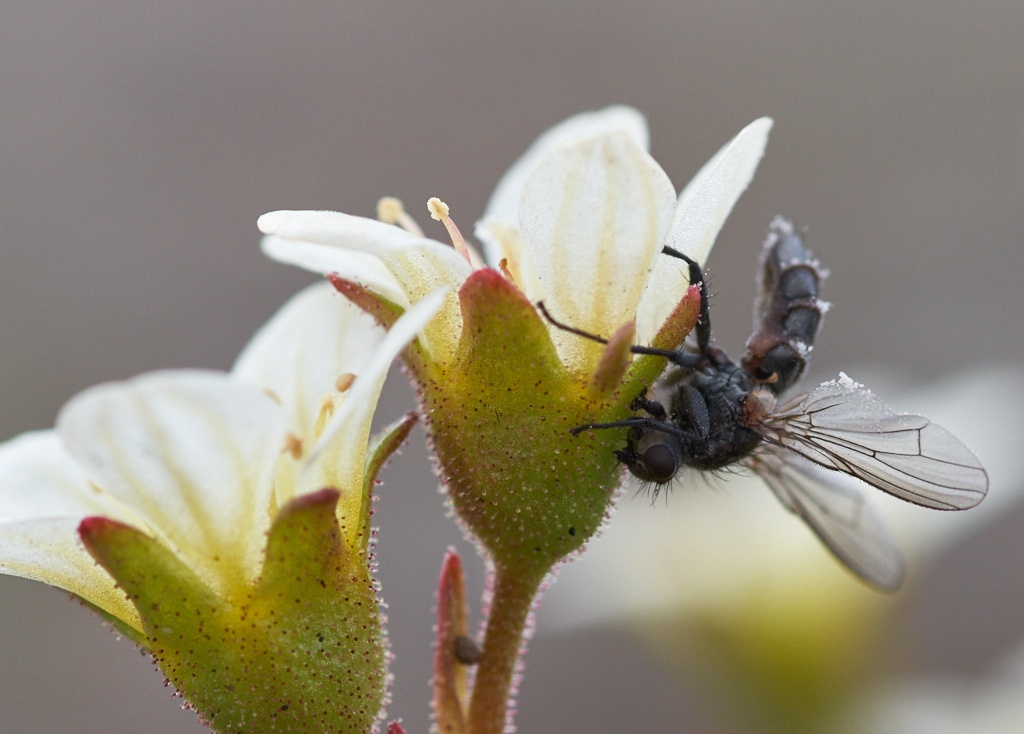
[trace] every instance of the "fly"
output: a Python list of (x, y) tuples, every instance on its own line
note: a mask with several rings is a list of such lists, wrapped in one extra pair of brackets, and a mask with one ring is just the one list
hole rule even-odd
[[(742, 360), (738, 364), (712, 342), (705, 281), (698, 263), (668, 246), (662, 251), (687, 263), (690, 282), (700, 288), (701, 301), (695, 348), (683, 344), (676, 351), (634, 346), (633, 353), (666, 357), (672, 365), (652, 390), (652, 398), (642, 394), (631, 405), (640, 415), (620, 421), (582, 425), (572, 430), (573, 435), (596, 429), (628, 428), (625, 447), (615, 455), (639, 479), (660, 486), (670, 482), (684, 466), (709, 471), (738, 464), (760, 476), (786, 508), (802, 518), (838, 559), (865, 581), (884, 590), (896, 590), (905, 575), (902, 557), (885, 525), (874, 512), (857, 485), (838, 481), (837, 472), (849, 475), (901, 499), (932, 509), (963, 510), (978, 504), (988, 491), (988, 475), (974, 454), (952, 434), (921, 416), (895, 413), (868, 389), (844, 375), (781, 403), (778, 397), (797, 382), (807, 365), (827, 304), (818, 297), (824, 273), (789, 220), (779, 217), (773, 221), (761, 255), (754, 333), (748, 339)], [(544, 311), (555, 326), (604, 343), (602, 338), (559, 323)]]

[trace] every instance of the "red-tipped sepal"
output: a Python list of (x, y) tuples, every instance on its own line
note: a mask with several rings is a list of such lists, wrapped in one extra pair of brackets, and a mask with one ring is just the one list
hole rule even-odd
[(135, 528), (102, 518), (88, 518), (80, 525), (80, 535), (88, 551), (111, 574), (139, 610), (146, 635), (145, 645), (173, 684), (214, 731), (307, 732), (369, 731), (380, 718), (386, 694), (385, 654), (375, 588), (365, 555), (344, 546), (336, 514), (338, 491), (327, 489), (300, 497), (283, 507), (270, 528), (262, 577), (253, 583), (240, 579), (210, 583), (194, 574), (169, 548)]
[[(652, 347), (669, 350), (678, 349), (699, 320), (701, 300), (699, 286), (690, 286), (657, 333), (651, 343)], [(665, 358), (639, 354), (633, 361), (626, 373), (623, 383), (624, 394), (634, 397), (640, 394), (656, 381), (665, 368)]]
[[(403, 308), (364, 286), (335, 274), (329, 274), (328, 279), (335, 289), (363, 311), (374, 318), (384, 328), (390, 329), (403, 313)], [(409, 367), (415, 371), (423, 371), (431, 360), (417, 339), (407, 346), (404, 353)]]
[(403, 311), (401, 307), (389, 300), (377, 294), (364, 286), (335, 274), (329, 274), (328, 279), (338, 292), (375, 319), (383, 328), (390, 328), (401, 315)]

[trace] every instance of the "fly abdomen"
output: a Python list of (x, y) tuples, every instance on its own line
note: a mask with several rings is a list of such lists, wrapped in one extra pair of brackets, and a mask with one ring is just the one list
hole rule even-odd
[(826, 273), (814, 258), (789, 220), (778, 216), (771, 224), (769, 235), (762, 250), (759, 280), (759, 294), (755, 303), (755, 331), (748, 340), (742, 362), (744, 370), (775, 393), (781, 393), (797, 381), (806, 367), (812, 346), (828, 304), (819, 298), (820, 284)]

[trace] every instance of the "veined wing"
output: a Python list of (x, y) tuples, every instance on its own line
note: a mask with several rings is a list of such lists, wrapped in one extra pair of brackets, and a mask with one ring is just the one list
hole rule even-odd
[(756, 430), (769, 442), (789, 449), (824, 467), (849, 474), (904, 500), (934, 509), (955, 510), (970, 508), (982, 500), (988, 490), (988, 476), (975, 455), (952, 434), (922, 416), (895, 413), (868, 389), (841, 373), (840, 379), (824, 383), (809, 394), (789, 402), (768, 415)]
[(904, 564), (902, 555), (884, 522), (873, 510), (862, 492), (852, 482), (848, 485), (837, 482), (838, 477), (783, 449), (770, 445), (743, 460), (745, 464), (764, 480), (783, 504), (806, 522), (819, 538), (844, 565), (868, 583), (885, 591), (893, 591), (899, 587), (904, 577)]

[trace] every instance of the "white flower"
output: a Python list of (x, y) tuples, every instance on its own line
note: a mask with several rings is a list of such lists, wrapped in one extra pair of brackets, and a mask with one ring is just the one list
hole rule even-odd
[[(477, 228), (489, 264), (510, 274), (532, 304), (542, 300), (556, 318), (588, 332), (609, 335), (635, 318), (638, 342), (649, 344), (686, 290), (686, 267), (660, 253), (667, 244), (703, 263), (728, 213), (750, 181), (764, 150), (771, 121), (765, 117), (750, 124), (710, 160), (677, 198), (668, 177), (648, 153), (646, 123), (638, 111), (620, 106), (574, 116), (543, 134), (500, 181)], [(265, 252), (275, 259), (358, 283), (399, 309), (406, 309), (442, 284), (453, 287), (444, 308), (425, 331), (420, 342), (435, 362), (448, 363), (462, 331), (457, 289), (473, 271), (472, 258), (462, 257), (454, 248), (390, 224), (336, 212), (276, 211), (259, 218)], [(550, 333), (563, 361), (575, 375), (592, 375), (601, 347), (553, 328)]]
[[(123, 382), (94, 386), (75, 397), (61, 410), (54, 430), (25, 434), (0, 446), (0, 572), (35, 579), (68, 590), (139, 633), (143, 629), (138, 611), (82, 546), (77, 529), (86, 517), (102, 517), (135, 527), (169, 549), (215, 593), (225, 599), (238, 599), (260, 574), (266, 533), (279, 508), (294, 497), (329, 486), (341, 491), (338, 512), (355, 518), (367, 511), (369, 457), (367, 445), (372, 417), (390, 362), (440, 306), (442, 293), (429, 295), (387, 334), (324, 283), (300, 292), (258, 333), (238, 361), (233, 374), (194, 370), (157, 371)], [(356, 537), (362, 528), (350, 522), (354, 550), (367, 539)]]
[(850, 711), (852, 722), (841, 731), (868, 734), (880, 732), (903, 734), (959, 734), (966, 731), (975, 734), (1016, 734), (1020, 732), (1024, 716), (1024, 645), (1018, 643), (1001, 662), (997, 670), (979, 679), (962, 675), (928, 676), (876, 683)]

